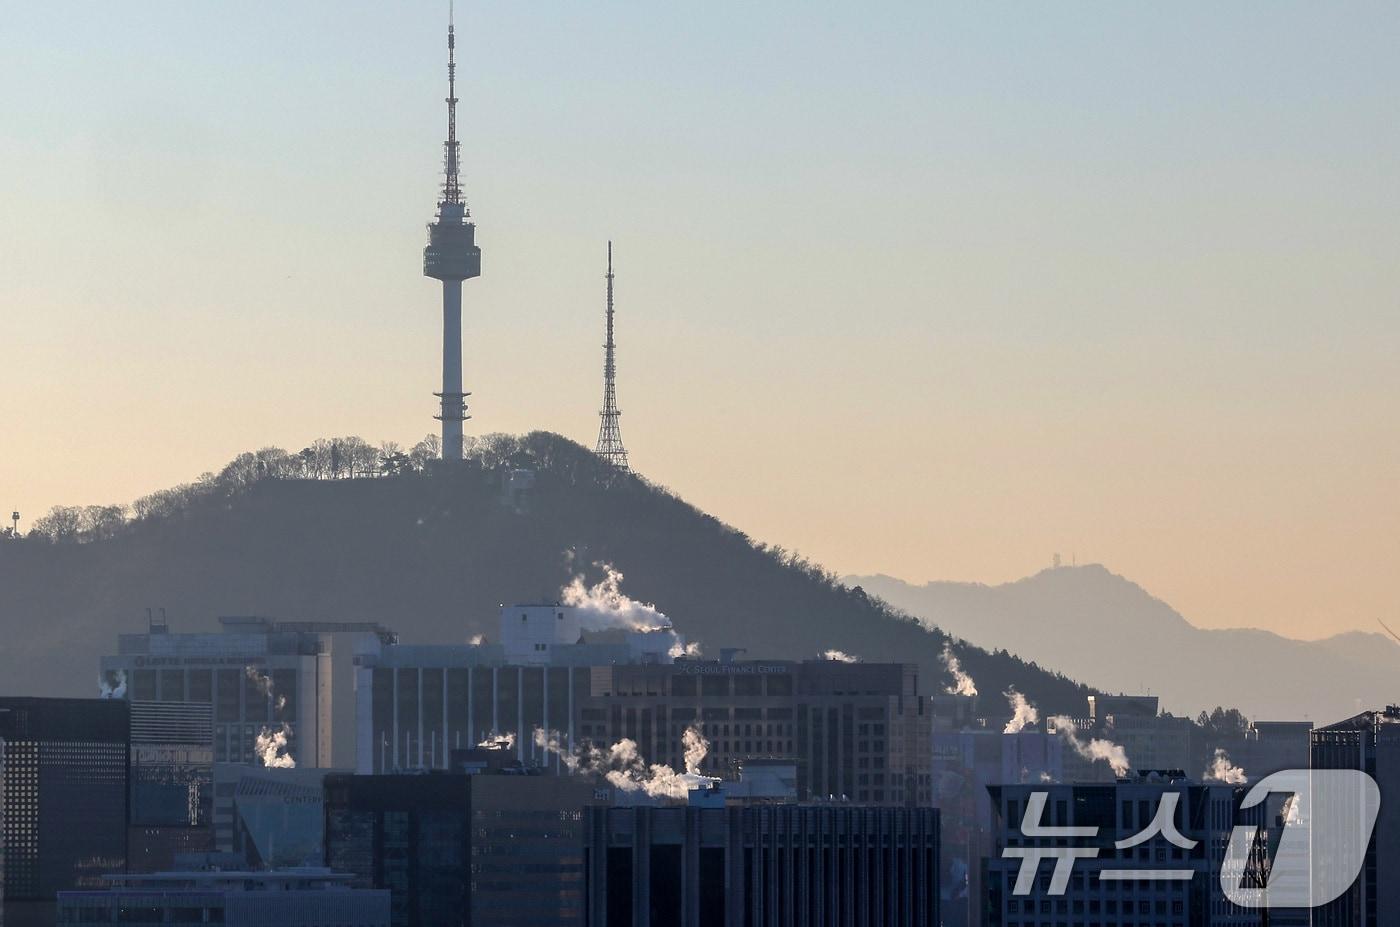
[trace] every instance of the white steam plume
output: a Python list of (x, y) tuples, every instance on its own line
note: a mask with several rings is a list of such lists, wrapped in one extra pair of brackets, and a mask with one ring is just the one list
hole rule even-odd
[(1061, 715), (1050, 718), (1056, 731), (1062, 735), (1067, 743), (1082, 757), (1091, 761), (1103, 760), (1108, 762), (1116, 776), (1125, 776), (1131, 768), (1129, 760), (1123, 747), (1109, 740), (1096, 738), (1086, 741), (1079, 737), (1073, 718)]
[(578, 609), (581, 627), (594, 631), (618, 628), (640, 631), (667, 629), (673, 627), (670, 619), (652, 605), (637, 602), (619, 591), (624, 576), (610, 564), (594, 562), (594, 566), (604, 572), (604, 579), (592, 586), (587, 586), (583, 575), (577, 573), (560, 592), (562, 604)]
[(860, 662), (860, 658), (842, 651), (834, 649), (828, 649), (822, 653), (822, 658), (825, 660), (846, 663), (855, 663)]
[(476, 746), (480, 749), (488, 749), (509, 751), (514, 749), (516, 744), (516, 735), (513, 731), (500, 734), (492, 732)]
[(709, 744), (696, 728), (690, 726), (683, 735), (684, 756), (687, 772), (677, 774), (671, 766), (663, 764), (647, 764), (640, 754), (636, 742), (626, 737), (606, 749), (592, 747), (571, 751), (561, 745), (557, 733), (536, 729), (533, 736), (536, 745), (559, 756), (563, 764), (572, 772), (598, 775), (623, 792), (643, 793), (650, 797), (680, 799), (687, 798), (690, 789), (719, 780), (700, 775), (698, 771), (709, 749)]
[[(262, 673), (254, 666), (248, 664), (245, 668), (245, 675), (251, 680), (267, 699), (274, 699), (274, 683), (270, 676)], [(276, 710), (280, 712), (285, 708), (286, 702), (285, 696), (277, 695), (274, 702)]]
[(697, 658), (701, 656), (702, 652), (700, 644), (695, 642), (682, 643), (678, 638), (672, 645), (668, 653), (671, 659), (676, 659), (684, 657)]
[(683, 735), (684, 759), (687, 774), (697, 775), (710, 749), (710, 744), (697, 728), (692, 726), (687, 728)]
[(100, 698), (109, 699), (121, 699), (126, 696), (127, 688), (127, 677), (125, 671), (121, 669), (109, 671), (99, 675), (99, 681)]
[(1027, 727), (1036, 724), (1039, 720), (1038, 710), (1020, 693), (1013, 688), (1008, 688), (1004, 693), (1013, 713), (1002, 733), (1009, 734), (1019, 733)]
[(1213, 760), (1202, 776), (1205, 781), (1234, 785), (1243, 785), (1248, 781), (1244, 769), (1234, 765), (1226, 751), (1222, 748), (1215, 748)]
[(973, 678), (963, 670), (959, 660), (952, 650), (950, 643), (945, 641), (941, 656), (942, 662), (953, 679), (953, 683), (945, 688), (946, 693), (962, 696), (976, 696), (978, 692)]
[(286, 724), (282, 724), (278, 729), (274, 730), (264, 726), (255, 739), (255, 750), (265, 768), (295, 768), (296, 764), (295, 760), (287, 751), (290, 730)]

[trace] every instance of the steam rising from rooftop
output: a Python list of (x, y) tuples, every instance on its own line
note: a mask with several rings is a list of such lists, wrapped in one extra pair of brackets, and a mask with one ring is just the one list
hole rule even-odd
[(1034, 705), (1030, 703), (1024, 695), (1012, 688), (1008, 688), (1004, 693), (1013, 712), (1012, 716), (1004, 728), (1003, 733), (1010, 734), (1019, 733), (1027, 727), (1034, 725), (1039, 721), (1038, 711)]
[(1247, 781), (1247, 775), (1243, 769), (1234, 765), (1225, 749), (1217, 747), (1214, 751), (1213, 759), (1203, 774), (1203, 781), (1234, 785), (1244, 785)]
[(478, 749), (510, 751), (515, 750), (516, 740), (516, 734), (512, 732), (498, 733), (493, 731), (477, 744)]
[(127, 688), (127, 678), (125, 670), (118, 669), (113, 671), (108, 671), (100, 674), (98, 679), (100, 698), (109, 699), (121, 699), (126, 696)]
[(1079, 736), (1074, 720), (1068, 716), (1058, 715), (1050, 719), (1055, 729), (1080, 756), (1091, 761), (1103, 760), (1108, 762), (1116, 776), (1122, 777), (1130, 771), (1131, 766), (1125, 750), (1122, 746), (1106, 739), (1095, 738), (1086, 741)]
[(941, 656), (942, 661), (953, 680), (952, 684), (944, 688), (947, 693), (962, 696), (976, 696), (978, 692), (973, 678), (963, 670), (959, 660), (952, 650), (950, 642), (945, 641)]
[(672, 660), (684, 657), (691, 658), (699, 658), (702, 654), (702, 650), (699, 642), (693, 642), (683, 643), (678, 637), (671, 647), (668, 654)]
[(606, 749), (591, 746), (577, 750), (571, 750), (561, 744), (557, 733), (536, 728), (533, 737), (536, 746), (555, 754), (570, 772), (599, 776), (623, 792), (641, 794), (655, 798), (686, 799), (691, 789), (719, 780), (701, 775), (699, 771), (709, 751), (709, 743), (696, 727), (687, 727), (682, 738), (685, 772), (679, 774), (667, 764), (646, 764), (634, 740), (625, 737)]
[(577, 610), (583, 629), (597, 631), (620, 628), (637, 631), (672, 629), (671, 620), (653, 605), (637, 602), (621, 592), (620, 588), (624, 575), (608, 563), (596, 562), (592, 565), (603, 572), (603, 579), (590, 587), (582, 574), (575, 574), (560, 594), (562, 603)]
[(254, 750), (265, 768), (295, 768), (296, 764), (295, 759), (287, 752), (289, 740), (290, 728), (285, 723), (275, 730), (264, 726), (255, 739)]
[[(253, 682), (266, 699), (274, 699), (274, 684), (272, 679), (269, 675), (262, 673), (254, 666), (249, 665), (245, 667), (245, 674), (248, 679)], [(284, 695), (276, 695), (274, 703), (277, 711), (282, 711), (286, 705), (286, 699)]]

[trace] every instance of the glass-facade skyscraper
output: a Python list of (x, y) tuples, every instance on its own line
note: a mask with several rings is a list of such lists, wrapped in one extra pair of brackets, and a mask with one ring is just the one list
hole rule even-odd
[(121, 700), (35, 698), (0, 698), (0, 839), (3, 843), (3, 906), (5, 927), (52, 923), (56, 895), (59, 890), (103, 887), (102, 875), (125, 869), (128, 820), (129, 705)]

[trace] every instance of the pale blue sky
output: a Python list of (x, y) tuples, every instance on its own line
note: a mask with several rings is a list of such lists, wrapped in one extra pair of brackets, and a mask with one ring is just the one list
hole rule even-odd
[[(458, 6), (464, 182), (483, 246), (483, 277), (466, 287), (466, 384), (476, 394), (470, 431), (554, 429), (591, 444), (596, 430), (603, 242), (616, 240), (623, 437), (642, 471), (760, 538), (798, 548), (835, 569), (927, 578), (1013, 579), (1073, 550), (1137, 579), (1203, 624), (1259, 624), (1310, 637), (1397, 613), (1400, 438), (1400, 6), (1390, 3), (944, 5), (516, 3)], [(54, 503), (120, 502), (216, 466), (242, 449), (348, 433), (410, 442), (430, 430), (439, 335), (435, 285), (419, 276), (424, 224), (432, 213), (444, 128), (444, 3), (9, 3), (0, 22), (0, 337), (0, 505), (36, 515)]]

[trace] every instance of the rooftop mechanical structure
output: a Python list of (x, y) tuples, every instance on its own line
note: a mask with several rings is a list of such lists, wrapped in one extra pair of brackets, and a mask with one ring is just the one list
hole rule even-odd
[(448, 33), (448, 61), (449, 92), (445, 100), (448, 107), (448, 135), (444, 145), (444, 181), (435, 221), (428, 226), (428, 244), (424, 252), (424, 275), (442, 282), (443, 298), (443, 358), (441, 391), (434, 394), (440, 398), (440, 409), (435, 418), (441, 421), (441, 454), (444, 461), (460, 461), (463, 457), (463, 423), (469, 417), (462, 380), (461, 294), (463, 281), (480, 276), (480, 249), (474, 241), (475, 229), (460, 189), (459, 168), (460, 145), (456, 137), (455, 48), (454, 24), (450, 15)]
[(608, 241), (608, 267), (606, 277), (606, 331), (604, 375), (605, 383), (603, 407), (600, 413), (601, 423), (595, 453), (620, 471), (630, 471), (628, 457), (620, 435), (619, 422), (620, 412), (617, 408), (615, 382), (614, 305), (613, 292), (612, 245)]

